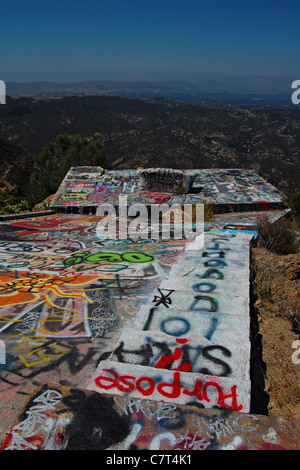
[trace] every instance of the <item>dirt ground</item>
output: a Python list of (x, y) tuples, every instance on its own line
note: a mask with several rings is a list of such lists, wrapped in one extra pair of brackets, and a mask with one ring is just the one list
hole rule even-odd
[(261, 336), (261, 358), (265, 373), (265, 392), (268, 396), (267, 412), (268, 416), (280, 417), (289, 419), (300, 420), (300, 296), (300, 254), (278, 255), (263, 248), (253, 247), (251, 260), (253, 277), (252, 281), (254, 301), (254, 311), (257, 316), (258, 331)]

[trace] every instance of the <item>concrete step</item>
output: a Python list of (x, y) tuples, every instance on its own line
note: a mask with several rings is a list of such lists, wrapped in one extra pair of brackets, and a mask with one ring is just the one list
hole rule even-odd
[(158, 288), (153, 290), (151, 304), (152, 307), (157, 307), (158, 311), (162, 311), (166, 313), (171, 307), (184, 311), (192, 311), (200, 313), (211, 313), (241, 315), (249, 315), (249, 295), (231, 295), (230, 292), (219, 291), (215, 296), (213, 291), (212, 294), (195, 292), (192, 288), (190, 291)]
[(232, 344), (233, 342), (242, 343), (249, 341), (250, 333), (250, 320), (249, 315), (208, 313), (204, 312), (186, 311), (179, 309), (173, 308), (163, 311), (156, 308), (151, 309), (148, 303), (142, 305), (138, 313), (133, 322), (132, 326), (138, 329), (142, 329), (154, 331), (160, 331), (180, 338), (189, 337), (193, 335), (206, 337), (217, 343)]
[(216, 343), (200, 336), (191, 336), (188, 338), (179, 338), (157, 331), (142, 331), (132, 328), (127, 327), (123, 331), (112, 353), (109, 358), (109, 360), (128, 364), (128, 369), (129, 373), (132, 366), (139, 365), (143, 365), (155, 368), (175, 370), (218, 376), (234, 378), (241, 380), (249, 380), (250, 366), (249, 362), (250, 348), (249, 342), (233, 342), (231, 345), (222, 343)]

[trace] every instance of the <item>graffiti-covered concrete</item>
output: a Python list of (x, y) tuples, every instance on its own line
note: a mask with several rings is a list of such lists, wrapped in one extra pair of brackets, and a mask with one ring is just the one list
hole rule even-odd
[(0, 399), (1, 423), (1, 439), (26, 397), (31, 394), (37, 385), (48, 382), (86, 388), (101, 359), (106, 357), (113, 349), (125, 325), (130, 322), (150, 293), (159, 285), (183, 251), (186, 241), (182, 240), (161, 242), (153, 240), (145, 240), (134, 243), (130, 240), (99, 239), (96, 233), (99, 217), (56, 215), (4, 222), (0, 226), (0, 339), (5, 344), (5, 364), (1, 365)]
[[(250, 412), (250, 378), (249, 374), (250, 358), (249, 279), (249, 245), (252, 235), (208, 232), (204, 236), (204, 243), (201, 249), (189, 249), (192, 242), (187, 244), (178, 263), (170, 271), (167, 278), (154, 290), (138, 315), (140, 330), (132, 320), (132, 329), (123, 331), (116, 348), (107, 361), (101, 362), (88, 386), (90, 390), (112, 393), (140, 398), (148, 397), (158, 401), (162, 400), (183, 404), (195, 402), (209, 408), (216, 406), (234, 411)], [(232, 331), (223, 334), (223, 329), (219, 331), (219, 320), (227, 316), (235, 327), (236, 335), (233, 342)], [(201, 334), (195, 336), (192, 324), (197, 322), (203, 313), (207, 315), (208, 324), (206, 329), (202, 329)], [(240, 280), (230, 284), (230, 272), (240, 272)], [(154, 329), (152, 321), (158, 315), (160, 322), (158, 328)], [(227, 271), (228, 282), (223, 279), (223, 272)], [(201, 275), (195, 270), (204, 269)], [(235, 325), (235, 316), (240, 320)], [(237, 261), (242, 265), (230, 264)], [(185, 311), (185, 317), (180, 316)]]

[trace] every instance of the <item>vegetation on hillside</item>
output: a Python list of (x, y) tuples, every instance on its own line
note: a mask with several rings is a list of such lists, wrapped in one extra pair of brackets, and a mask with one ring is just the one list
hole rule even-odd
[(55, 193), (70, 168), (77, 165), (106, 166), (107, 162), (107, 158), (102, 145), (98, 139), (90, 139), (77, 135), (62, 134), (57, 136), (52, 142), (48, 142), (37, 157), (31, 154), (25, 149), (0, 138), (0, 214), (12, 214), (22, 212), (30, 211), (34, 206)]
[(105, 166), (106, 162), (106, 156), (102, 144), (97, 140), (92, 140), (76, 135), (71, 136), (66, 134), (58, 136), (54, 141), (45, 145), (40, 154), (35, 160), (33, 171), (29, 178), (28, 184), (27, 197), (31, 205), (41, 202), (46, 198), (56, 192), (62, 181), (69, 170), (73, 166)]
[(258, 244), (260, 247), (265, 248), (272, 252), (282, 255), (292, 253), (298, 253), (299, 249), (299, 243), (297, 237), (297, 224), (286, 219), (282, 218), (274, 222), (269, 221), (267, 218), (262, 218), (257, 220), (257, 230), (259, 235)]
[(6, 140), (0, 138), (0, 215), (11, 213), (25, 212), (29, 210), (29, 204), (26, 199), (27, 197), (26, 192), (28, 179), (33, 168), (34, 156), (22, 147), (17, 146)]

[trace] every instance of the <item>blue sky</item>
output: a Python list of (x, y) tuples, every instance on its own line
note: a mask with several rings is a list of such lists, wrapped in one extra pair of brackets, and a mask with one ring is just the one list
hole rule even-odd
[(219, 78), (235, 75), (258, 75), (285, 76), (291, 81), (300, 78), (300, 1), (232, 0), (199, 1), (189, 0), (33, 0), (0, 0), (1, 16), (0, 45), (0, 79), (7, 82), (48, 81), (115, 80), (193, 80), (209, 77)]

